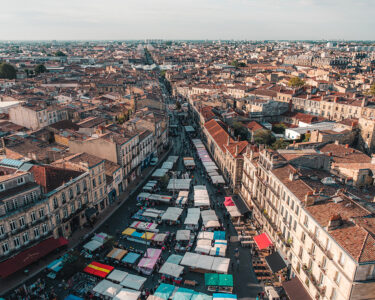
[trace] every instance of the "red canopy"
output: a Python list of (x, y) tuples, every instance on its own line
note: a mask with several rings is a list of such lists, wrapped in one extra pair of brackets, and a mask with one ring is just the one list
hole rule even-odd
[(92, 261), (84, 270), (84, 272), (97, 276), (103, 278), (107, 277), (107, 275), (115, 268), (113, 267), (108, 265), (102, 264), (98, 262)]
[(272, 243), (267, 233), (263, 233), (259, 235), (258, 235), (253, 238), (258, 247), (259, 251), (260, 250), (267, 248), (272, 245)]
[(227, 206), (235, 206), (235, 205), (231, 197), (225, 197), (224, 205)]
[(68, 241), (64, 238), (60, 237), (58, 240), (52, 237), (42, 241), (36, 245), (25, 250), (3, 262), (0, 263), (0, 277), (4, 278), (22, 269), (45, 256), (54, 250), (58, 248), (68, 244)]

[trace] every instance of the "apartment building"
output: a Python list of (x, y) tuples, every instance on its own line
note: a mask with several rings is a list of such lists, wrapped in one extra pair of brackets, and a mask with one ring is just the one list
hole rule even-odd
[(34, 181), (33, 176), (30, 172), (21, 172), (14, 168), (1, 167), (0, 188), (0, 260), (4, 260), (17, 253), (38, 242), (43, 239), (52, 235), (51, 230), (52, 226), (48, 217), (48, 203), (42, 196), (42, 192), (40, 186)]
[(241, 183), (243, 164), (243, 155), (248, 144), (248, 141), (234, 141), (226, 131), (220, 126), (219, 122), (213, 119), (205, 123), (203, 129), (203, 133), (206, 139), (208, 149), (218, 165), (226, 180), (230, 182), (231, 187), (235, 193), (239, 191)]
[[(88, 173), (88, 177), (84, 181), (82, 177), (81, 187), (83, 191), (85, 181), (87, 182), (89, 210), (85, 212), (86, 219), (89, 219), (101, 212), (108, 206), (108, 195), (106, 192), (107, 182), (106, 184), (105, 163), (104, 159), (98, 157), (87, 153), (77, 153), (54, 162), (52, 165), (56, 167), (73, 170), (81, 172)], [(74, 192), (73, 197), (74, 199)]]
[[(375, 259), (374, 229), (373, 205), (367, 201), (365, 196), (345, 189), (339, 178), (333, 176), (328, 171), (330, 167), (330, 156), (311, 150), (282, 150), (278, 151), (266, 150), (255, 151), (248, 149), (245, 155), (241, 190), (240, 194), (253, 208), (253, 216), (260, 224), (289, 264), (291, 275), (296, 277), (313, 299), (367, 299), (375, 290)], [(373, 191), (366, 196), (373, 195)]]
[(84, 211), (90, 207), (89, 194), (89, 173), (87, 172), (66, 169), (45, 165), (35, 165), (29, 170), (34, 176), (35, 182), (41, 186), (43, 194), (48, 206), (48, 217), (51, 223), (53, 232), (55, 238), (61, 237), (68, 238), (78, 229), (80, 229), (87, 221)]
[(30, 104), (25, 104), (25, 105), (9, 108), (9, 120), (13, 123), (27, 128), (33, 130), (37, 130), (43, 128), (47, 126), (63, 120), (68, 120), (68, 113), (66, 109), (62, 107), (56, 106), (42, 106)]

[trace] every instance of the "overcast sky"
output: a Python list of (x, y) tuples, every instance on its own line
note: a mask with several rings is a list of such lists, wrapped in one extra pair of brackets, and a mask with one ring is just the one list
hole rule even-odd
[(131, 0), (0, 0), (0, 40), (63, 39), (142, 39), (149, 38), (172, 39), (249, 39), (253, 40), (274, 39), (366, 39), (375, 40), (375, 0)]

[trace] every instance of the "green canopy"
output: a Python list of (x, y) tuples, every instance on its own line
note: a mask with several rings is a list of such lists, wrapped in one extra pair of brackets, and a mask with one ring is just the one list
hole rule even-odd
[(205, 273), (205, 285), (208, 286), (217, 286), (219, 283), (219, 274), (215, 273)]
[(219, 274), (219, 281), (218, 285), (221, 286), (226, 286), (233, 287), (233, 276), (230, 274)]

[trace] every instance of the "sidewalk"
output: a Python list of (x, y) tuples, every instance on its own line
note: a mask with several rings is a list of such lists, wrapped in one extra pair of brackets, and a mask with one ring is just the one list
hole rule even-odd
[(159, 168), (159, 167), (173, 149), (171, 147), (163, 153), (159, 160), (159, 163), (155, 166), (151, 166), (143, 170), (137, 181), (135, 181), (128, 185), (127, 189), (119, 197), (120, 201), (117, 201), (108, 206), (104, 212), (100, 214), (93, 228), (83, 228), (75, 232), (69, 239), (69, 243), (67, 248), (59, 252), (48, 255), (32, 265), (28, 269), (30, 274), (26, 275), (21, 271), (16, 273), (5, 279), (0, 279), (0, 295), (4, 295), (31, 279), (45, 269), (48, 264), (60, 257), (65, 253), (74, 248), (83, 241), (83, 237), (91, 234), (97, 231), (99, 227), (115, 213), (126, 201), (128, 199), (135, 194), (138, 190), (148, 179), (155, 169)]

